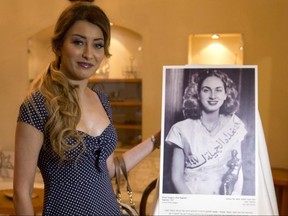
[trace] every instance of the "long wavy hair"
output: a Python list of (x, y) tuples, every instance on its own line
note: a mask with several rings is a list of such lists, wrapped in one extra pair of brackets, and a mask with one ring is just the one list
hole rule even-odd
[(199, 95), (203, 81), (208, 77), (215, 76), (222, 80), (225, 90), (227, 97), (220, 109), (219, 113), (225, 115), (231, 115), (237, 111), (239, 107), (238, 92), (236, 88), (236, 84), (229, 78), (227, 74), (219, 70), (212, 69), (214, 70), (208, 70), (204, 72), (199, 72), (192, 75), (190, 81), (188, 85), (185, 89), (183, 97), (183, 102), (182, 106), (183, 114), (185, 118), (198, 119), (202, 116), (202, 106)]
[[(101, 29), (104, 37), (104, 52), (106, 57), (110, 57), (109, 48), (111, 35), (110, 24), (109, 20), (105, 13), (97, 6), (87, 2), (76, 2), (67, 7), (61, 14), (55, 26), (54, 35), (52, 38), (52, 49), (55, 55), (55, 59), (46, 71), (35, 79), (31, 86), (30, 95), (34, 92), (40, 91), (44, 96), (46, 100), (46, 106), (49, 113), (49, 118), (45, 125), (45, 131), (49, 131), (50, 140), (53, 150), (63, 159), (68, 159), (65, 155), (66, 152), (75, 148), (82, 143), (83, 136), (81, 133), (77, 133), (76, 127), (80, 120), (81, 113), (77, 91), (78, 87), (69, 83), (65, 75), (60, 70), (61, 59), (60, 50), (63, 44), (67, 32), (73, 25), (77, 21), (84, 20), (96, 25)], [(69, 144), (67, 137), (73, 140), (73, 145)], [(31, 96), (29, 101), (33, 102)]]

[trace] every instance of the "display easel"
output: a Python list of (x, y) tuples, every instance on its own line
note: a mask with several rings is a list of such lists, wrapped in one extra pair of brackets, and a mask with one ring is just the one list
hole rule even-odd
[[(278, 211), (277, 202), (273, 181), (270, 163), (266, 143), (264, 133), (260, 116), (259, 112), (257, 112), (258, 137), (259, 146), (258, 144), (259, 163), (258, 172), (259, 176), (258, 181), (258, 192), (259, 190), (258, 197), (258, 210), (257, 215), (279, 215)], [(159, 205), (158, 201), (159, 193), (155, 193), (154, 202), (154, 206), (152, 206), (153, 211), (151, 215), (159, 215)], [(159, 185), (157, 182), (156, 190), (159, 191)]]
[(259, 193), (258, 206), (258, 211), (259, 215), (279, 215), (278, 211), (277, 202), (273, 181), (270, 163), (266, 144), (264, 133), (260, 116), (259, 111), (257, 116), (258, 134), (258, 138), (259, 146), (258, 144), (259, 164), (259, 180), (258, 189)]

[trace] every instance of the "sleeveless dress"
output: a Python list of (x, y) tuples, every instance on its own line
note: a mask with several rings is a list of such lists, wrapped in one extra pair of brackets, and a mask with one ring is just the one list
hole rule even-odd
[[(43, 215), (120, 215), (120, 211), (109, 175), (106, 161), (109, 156), (115, 150), (117, 142), (117, 136), (116, 131), (112, 124), (112, 114), (110, 104), (105, 94), (97, 90), (94, 90), (99, 97), (102, 104), (110, 120), (109, 126), (97, 137), (92, 136), (80, 131), (75, 131), (84, 135), (83, 144), (65, 154), (70, 160), (63, 161), (52, 149), (48, 131), (43, 128), (48, 119), (49, 113), (45, 106), (45, 98), (41, 93), (37, 92), (32, 95), (33, 104), (26, 99), (21, 105), (19, 113), (18, 120), (29, 124), (36, 128), (44, 134), (44, 143), (40, 151), (37, 165), (41, 172), (44, 182), (44, 202)], [(68, 138), (69, 143), (73, 144), (73, 140)], [(84, 144), (85, 151), (82, 153)]]

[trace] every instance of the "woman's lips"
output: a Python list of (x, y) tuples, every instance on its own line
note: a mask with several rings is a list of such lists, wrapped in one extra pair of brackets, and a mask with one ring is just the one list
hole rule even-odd
[(208, 101), (208, 104), (211, 105), (215, 105), (219, 102), (217, 101)]
[(93, 67), (93, 64), (85, 62), (78, 62), (78, 66), (79, 65), (84, 68), (87, 69)]

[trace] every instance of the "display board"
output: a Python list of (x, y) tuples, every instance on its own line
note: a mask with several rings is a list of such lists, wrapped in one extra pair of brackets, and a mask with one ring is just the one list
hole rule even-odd
[[(161, 152), (160, 163), (159, 194), (155, 215), (197, 215), (201, 214), (210, 215), (256, 215), (267, 212), (274, 215), (278, 212), (268, 156), (261, 124), (258, 117), (257, 66), (224, 66), (189, 65), (185, 66), (163, 66), (162, 126)], [(265, 208), (261, 208), (262, 203), (266, 203)]]

